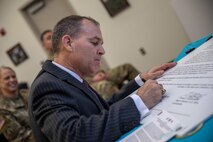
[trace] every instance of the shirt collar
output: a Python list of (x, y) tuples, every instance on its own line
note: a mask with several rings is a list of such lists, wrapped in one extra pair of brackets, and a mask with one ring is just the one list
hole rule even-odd
[(65, 71), (71, 75), (75, 78), (82, 83), (83, 83), (83, 79), (78, 75), (74, 72), (63, 66), (53, 61), (52, 62), (52, 63), (61, 69)]

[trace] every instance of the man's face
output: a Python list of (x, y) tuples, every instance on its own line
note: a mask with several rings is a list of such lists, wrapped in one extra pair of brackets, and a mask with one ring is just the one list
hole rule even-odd
[(72, 59), (73, 60), (74, 58), (74, 65), (76, 70), (77, 68), (77, 72), (80, 73), (81, 76), (89, 75), (95, 73), (99, 69), (101, 58), (101, 56), (105, 54), (105, 51), (103, 47), (102, 48), (103, 40), (102, 35), (99, 26), (95, 25), (95, 24), (88, 20), (83, 20), (82, 23), (83, 23), (82, 26), (81, 31), (77, 38), (74, 39), (72, 43), (73, 50)]
[(44, 48), (46, 49), (44, 50), (52, 50), (52, 39), (51, 41), (52, 37), (52, 32), (48, 32), (44, 34), (43, 39), (43, 43), (42, 43)]
[(18, 82), (16, 76), (16, 75), (12, 70), (8, 69), (2, 69), (1, 73), (0, 71), (0, 77), (1, 75), (0, 80), (0, 89), (4, 92), (16, 92), (16, 91), (18, 87)]

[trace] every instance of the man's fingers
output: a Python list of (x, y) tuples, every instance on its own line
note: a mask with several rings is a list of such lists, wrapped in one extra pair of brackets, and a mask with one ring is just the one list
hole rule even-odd
[(159, 66), (157, 66), (151, 69), (150, 72), (154, 72), (163, 70), (164, 71), (165, 71), (177, 65), (177, 63), (176, 62), (172, 62), (170, 63), (166, 63)]
[(177, 63), (175, 62), (170, 62), (172, 63), (167, 63), (162, 65), (161, 68), (161, 69), (166, 70), (171, 68), (177, 65)]
[(152, 79), (155, 79), (163, 74), (165, 72), (162, 70), (158, 71), (157, 71), (153, 73), (150, 73), (152, 77)]

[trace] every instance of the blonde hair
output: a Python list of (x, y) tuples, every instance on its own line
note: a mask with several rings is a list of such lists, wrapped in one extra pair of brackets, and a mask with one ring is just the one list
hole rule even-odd
[(15, 74), (15, 72), (11, 67), (7, 66), (0, 66), (0, 77), (1, 79), (1, 74), (2, 70), (7, 69), (8, 69), (14, 72)]

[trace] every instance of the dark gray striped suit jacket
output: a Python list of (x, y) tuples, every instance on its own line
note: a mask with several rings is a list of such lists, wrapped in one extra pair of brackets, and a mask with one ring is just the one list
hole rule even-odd
[(108, 102), (105, 102), (102, 98), (93, 96), (94, 94), (79, 81), (53, 64), (49, 61), (46, 61), (43, 66), (42, 69), (32, 84), (29, 99), (29, 113), (32, 129), (37, 142), (70, 142), (74, 141), (85, 142), (110, 142), (114, 141), (127, 132), (139, 124), (140, 120), (140, 114), (131, 98), (122, 99), (139, 87), (134, 80), (131, 82), (117, 94)]

